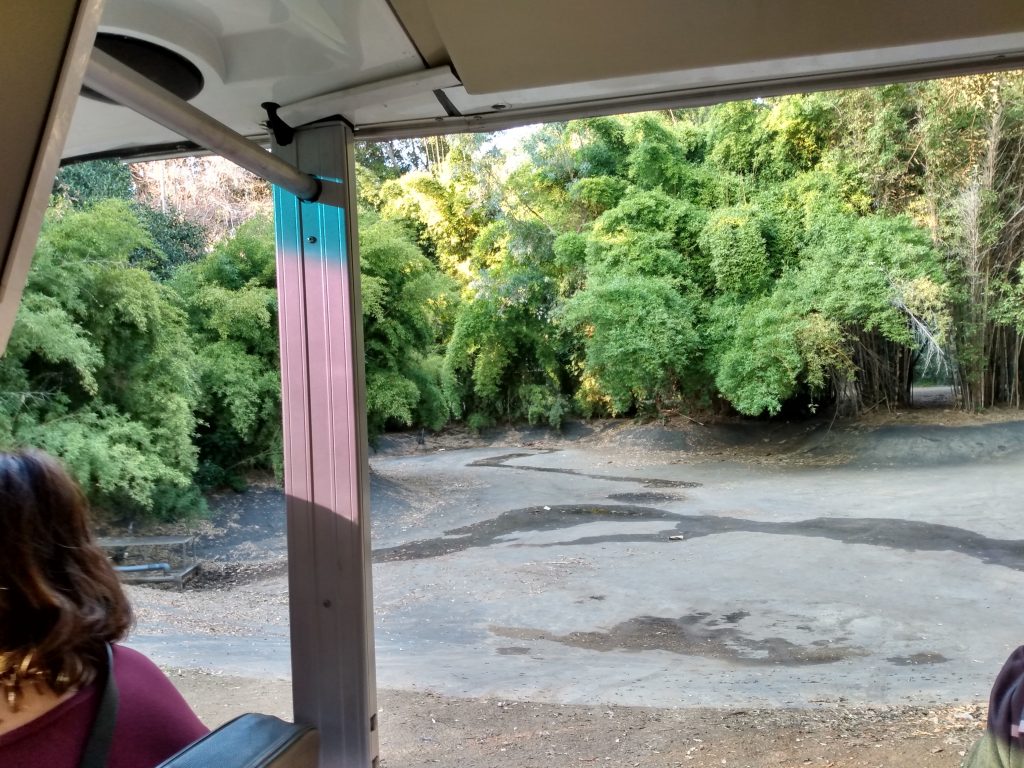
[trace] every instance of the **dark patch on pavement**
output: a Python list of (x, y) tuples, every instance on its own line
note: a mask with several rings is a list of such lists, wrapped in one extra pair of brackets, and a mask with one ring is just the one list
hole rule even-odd
[[(694, 482), (664, 479), (605, 475), (588, 473), (569, 468), (510, 465), (505, 462), (519, 458), (525, 458), (542, 454), (528, 453), (511, 453), (477, 460), (466, 465), (472, 467), (485, 467), (564, 474), (600, 480), (637, 483), (649, 488), (697, 487), (701, 484)], [(556, 452), (552, 450), (540, 453), (551, 453)]]
[(808, 449), (808, 453), (823, 455), (849, 455), (854, 466), (938, 466), (1009, 457), (1024, 451), (1024, 422), (1016, 421), (992, 424), (960, 426), (922, 425), (891, 425), (863, 432), (846, 431), (823, 434), (815, 445)]
[(928, 665), (945, 663), (950, 660), (937, 652), (927, 651), (913, 654), (909, 656), (901, 657), (890, 657), (885, 660), (895, 665), (900, 666)]
[(381, 562), (430, 558), (499, 543), (504, 537), (531, 532), (569, 528), (598, 520), (626, 522), (664, 520), (674, 526), (654, 533), (627, 533), (584, 537), (535, 545), (539, 547), (580, 546), (608, 543), (667, 542), (670, 535), (683, 536), (685, 541), (716, 534), (735, 533), (757, 533), (831, 539), (847, 544), (863, 544), (907, 551), (950, 551), (977, 559), (984, 563), (1024, 571), (1024, 540), (998, 539), (957, 527), (925, 522), (882, 518), (815, 518), (799, 521), (778, 523), (708, 515), (682, 515), (648, 507), (617, 505), (598, 506), (564, 505), (548, 507), (533, 507), (509, 511), (495, 518), (445, 532), (443, 536), (374, 551), (374, 561)]
[(669, 502), (683, 499), (678, 495), (655, 492), (627, 492), (610, 494), (606, 497), (612, 500), (631, 503), (648, 503)]
[[(210, 520), (219, 531), (201, 536), (198, 542), (198, 554), (203, 561), (246, 562), (259, 562), (287, 556), (286, 527), (286, 500), (282, 489), (273, 483), (254, 484), (240, 493), (227, 491), (207, 496)], [(407, 498), (414, 490), (372, 471), (370, 475), (374, 526), (408, 508)]]
[(527, 641), (548, 641), (595, 651), (645, 651), (662, 650), (677, 654), (719, 659), (743, 666), (802, 666), (827, 664), (866, 654), (863, 650), (836, 642), (825, 645), (800, 646), (782, 638), (751, 638), (735, 627), (719, 628), (709, 613), (699, 612), (677, 618), (639, 616), (617, 624), (608, 631), (572, 632), (565, 635), (558, 635), (542, 630), (528, 628), (491, 626), (490, 631), (498, 636)]
[(739, 611), (732, 612), (721, 617), (721, 623), (735, 624), (748, 617), (751, 615), (748, 611)]
[(653, 520), (676, 521), (678, 515), (654, 508), (619, 505), (599, 506), (570, 505), (566, 506), (532, 507), (508, 511), (492, 519), (445, 531), (443, 536), (375, 550), (372, 557), (376, 563), (431, 558), (463, 551), (470, 548), (485, 547), (498, 543), (504, 537), (525, 532), (563, 529), (600, 520), (642, 521)]
[(199, 538), (198, 549), (200, 557), (205, 560), (228, 561), (258, 561), (285, 556), (287, 551), (285, 535), (286, 522), (284, 496), (280, 488), (268, 485), (251, 487), (242, 493), (228, 492), (208, 496), (210, 517), (221, 531), (214, 535), (205, 535)]
[(888, 518), (815, 518), (799, 521), (775, 523), (728, 517), (678, 515), (674, 530), (652, 533), (593, 536), (535, 546), (589, 545), (612, 542), (618, 543), (665, 542), (667, 535), (683, 535), (685, 541), (709, 535), (728, 533), (758, 533), (832, 539), (847, 544), (867, 544), (911, 552), (936, 551), (954, 552), (977, 559), (986, 564), (1003, 566), (1024, 572), (1024, 540), (992, 538), (966, 529), (940, 524)]
[(496, 649), (499, 655), (528, 655), (531, 648), (519, 646), (513, 646), (511, 647), (500, 647)]

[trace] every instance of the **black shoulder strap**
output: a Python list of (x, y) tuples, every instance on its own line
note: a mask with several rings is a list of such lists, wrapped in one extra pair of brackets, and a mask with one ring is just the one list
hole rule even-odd
[(78, 768), (105, 768), (115, 726), (118, 707), (118, 692), (114, 676), (112, 648), (108, 642), (106, 646), (106, 669), (99, 707)]

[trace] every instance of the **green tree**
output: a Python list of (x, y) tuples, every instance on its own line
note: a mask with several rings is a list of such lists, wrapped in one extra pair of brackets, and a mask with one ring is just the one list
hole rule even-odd
[(371, 437), (380, 434), (387, 425), (422, 426), (436, 430), (443, 426), (448, 417), (440, 387), (440, 358), (436, 350), (439, 335), (450, 326), (457, 295), (454, 282), (443, 274), (425, 257), (404, 228), (397, 222), (366, 216), (360, 231), (361, 276), (366, 370), (368, 424)]
[(126, 200), (133, 199), (133, 185), (131, 172), (129, 166), (117, 160), (96, 160), (64, 166), (57, 175), (54, 186), (54, 192), (68, 200), (74, 207), (81, 208), (95, 202), (112, 198)]
[(116, 517), (154, 516), (168, 518), (198, 511), (203, 503), (190, 482), (196, 465), (194, 404), (197, 396), (193, 351), (183, 316), (167, 292), (148, 272), (130, 266), (133, 251), (155, 245), (127, 202), (108, 199), (77, 212), (65, 206), (50, 211), (44, 223), (32, 269), (6, 354), (0, 361), (0, 442), (10, 446), (39, 446), (63, 458), (100, 509)]
[(69, 165), (61, 169), (55, 181), (54, 192), (76, 209), (82, 209), (111, 198), (131, 202), (134, 215), (149, 233), (152, 240), (138, 246), (131, 255), (131, 264), (150, 271), (160, 279), (167, 279), (177, 266), (200, 259), (206, 250), (207, 234), (201, 225), (189, 220), (171, 208), (166, 211), (154, 208), (136, 199), (131, 167), (121, 162), (112, 160), (96, 160)]
[(662, 277), (626, 274), (599, 278), (571, 298), (561, 310), (561, 324), (581, 335), (584, 356), (579, 362), (582, 385), (578, 398), (586, 412), (626, 413), (635, 409), (655, 411), (684, 389), (699, 360), (700, 339), (694, 327), (695, 310), (679, 293), (672, 281)]
[(452, 334), (447, 344), (442, 374), (443, 391), (453, 417), (466, 419), (471, 426), (478, 429), (502, 420), (508, 422), (523, 420), (549, 423), (557, 427), (568, 412), (568, 404), (562, 393), (564, 364), (561, 341), (549, 318), (549, 311), (554, 295), (554, 282), (539, 270), (529, 266), (509, 264), (484, 274), (469, 286), (469, 292), (460, 306)]
[(269, 218), (256, 218), (240, 226), (235, 236), (221, 243), (201, 261), (181, 267), (169, 282), (186, 314), (197, 349), (197, 369), (201, 394), (195, 408), (199, 424), (196, 436), (200, 462), (198, 480), (205, 488), (226, 485), (243, 488), (247, 471), (254, 469), (273, 469), (280, 474), (282, 445), (281, 426), (279, 356), (277, 337), (277, 305), (273, 227)]

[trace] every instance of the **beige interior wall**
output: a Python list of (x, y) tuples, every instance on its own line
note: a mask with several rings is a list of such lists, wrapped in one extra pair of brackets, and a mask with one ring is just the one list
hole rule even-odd
[(3, 73), (2, 99), (5, 105), (2, 133), (4, 149), (0, 154), (0, 177), (5, 181), (0, 187), (0, 254), (7, 254), (43, 134), (79, 0), (49, 0), (43, 5), (37, 0), (4, 0), (3, 23), (0, 27), (0, 69)]
[[(1024, 3), (1019, 0), (857, 0), (853, 2), (830, 2), (823, 0), (519, 0), (391, 0), (397, 12), (408, 15), (407, 29), (415, 36), (421, 29), (425, 46), (436, 49), (439, 37), (469, 93), (501, 92), (557, 84), (689, 69), (698, 69), (767, 60), (849, 52), (1024, 32)], [(431, 25), (424, 18), (424, 6), (429, 7)]]
[(0, 350), (2, 354), (12, 326), (69, 125), (99, 21), (103, 0), (4, 0), (0, 32), (0, 70), (3, 74), (2, 89), (3, 120), (0, 124), (0, 180), (0, 299)]
[(423, 0), (388, 0), (409, 36), (428, 66), (438, 66), (450, 63), (447, 52), (435, 26), (429, 5)]

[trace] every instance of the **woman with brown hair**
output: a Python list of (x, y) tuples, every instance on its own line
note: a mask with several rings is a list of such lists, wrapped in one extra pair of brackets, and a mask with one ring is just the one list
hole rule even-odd
[[(109, 720), (109, 768), (150, 768), (208, 732), (169, 681), (145, 656), (119, 645), (133, 622), (130, 605), (113, 569), (89, 533), (87, 504), (81, 490), (57, 461), (39, 452), (0, 453), (0, 766), (7, 768), (77, 768), (98, 721)], [(117, 715), (98, 717), (101, 708), (106, 712), (113, 688)], [(110, 667), (113, 686), (106, 683)]]

